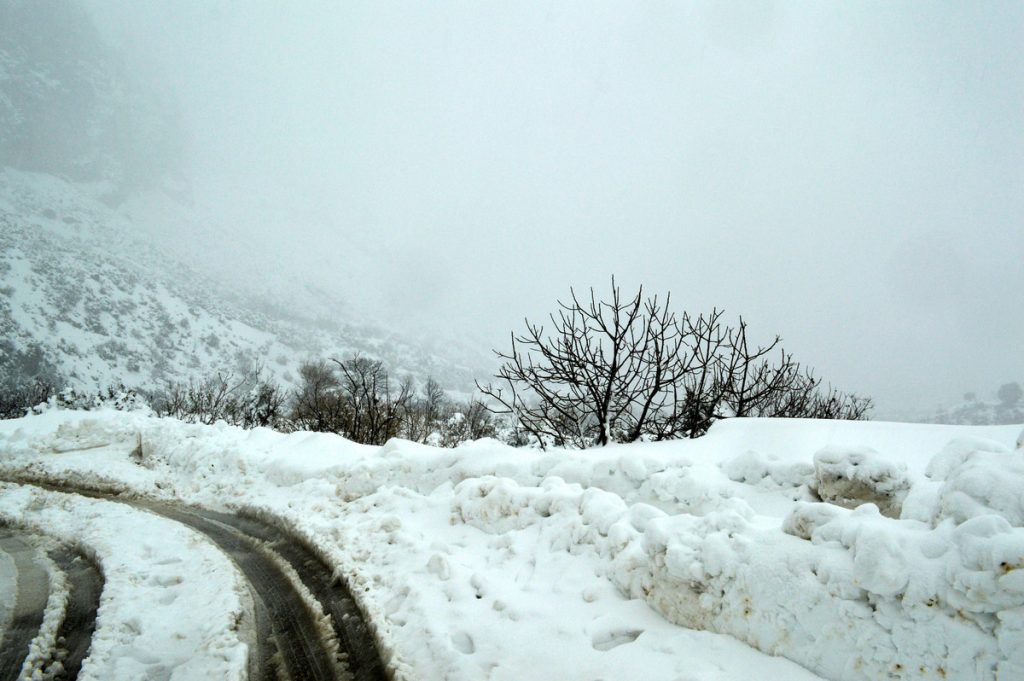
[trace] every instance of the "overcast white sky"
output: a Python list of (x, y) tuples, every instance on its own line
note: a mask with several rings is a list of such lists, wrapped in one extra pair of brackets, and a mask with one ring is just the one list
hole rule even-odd
[(156, 64), (176, 91), (188, 134), (188, 169), (199, 207), (253, 233), (241, 256), (292, 268), (298, 252), (307, 262), (300, 275), (376, 303), (391, 318), (437, 323), (502, 348), (524, 316), (541, 317), (571, 285), (607, 287), (611, 273), (625, 286), (672, 292), (676, 305), (696, 312), (717, 306), (748, 318), (755, 333), (781, 333), (792, 352), (843, 388), (876, 396), (884, 414), (900, 406), (926, 407), (1024, 376), (1024, 2), (734, 3), (458, 2), (94, 2), (90, 4), (102, 28), (135, 59)]

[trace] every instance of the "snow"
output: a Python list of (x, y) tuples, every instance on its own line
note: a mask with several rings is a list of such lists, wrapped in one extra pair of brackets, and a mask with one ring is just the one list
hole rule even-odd
[(910, 487), (905, 464), (889, 462), (879, 457), (876, 451), (869, 448), (826, 447), (814, 454), (815, 491), (821, 500), (852, 509), (866, 502), (875, 503), (883, 514), (889, 517), (899, 517), (904, 499)]
[(246, 679), (249, 649), (240, 624), (249, 618), (243, 579), (231, 561), (198, 534), (174, 522), (120, 504), (0, 482), (0, 521), (45, 533), (61, 541), (81, 546), (95, 557), (102, 570), (105, 582), (90, 652), (80, 672), (78, 679), (128, 680), (146, 678), (187, 680), (201, 678)]
[(16, 605), (17, 591), (17, 570), (13, 560), (6, 552), (0, 550), (0, 637), (8, 626)]
[(51, 671), (51, 654), (57, 644), (58, 629), (64, 618), (68, 603), (69, 591), (65, 575), (54, 563), (46, 553), (47, 548), (54, 545), (53, 540), (46, 538), (37, 538), (35, 542), (37, 551), (36, 561), (46, 569), (48, 592), (43, 618), (38, 632), (30, 644), (28, 654), (22, 666), (20, 679), (52, 678), (46, 674)]
[[(138, 413), (51, 411), (0, 425), (0, 471), (5, 477), (40, 478), (255, 513), (305, 538), (345, 578), (369, 615), (394, 678), (488, 679), (539, 678), (759, 679), (1024, 678), (1024, 530), (1021, 526), (1024, 452), (1017, 446), (1022, 426), (957, 427), (876, 423), (733, 419), (721, 422), (699, 440), (614, 446), (585, 452), (520, 450), (485, 439), (450, 451), (394, 440), (380, 448), (358, 445), (331, 435), (191, 425)], [(824, 504), (817, 495), (840, 477), (856, 481)], [(130, 456), (141, 440), (141, 459)]]
[(959, 523), (981, 516), (995, 515), (1003, 518), (1014, 527), (1024, 527), (1024, 500), (1020, 484), (1024, 477), (1024, 459), (1019, 450), (1015, 452), (996, 450), (984, 444), (960, 456), (965, 448), (961, 445), (953, 463), (944, 458), (930, 469), (931, 478), (944, 482), (938, 490), (938, 509), (936, 517), (951, 518)]
[[(257, 285), (224, 280), (225, 269), (210, 262), (210, 253), (195, 259), (196, 239), (182, 238), (182, 229), (197, 237), (211, 229), (208, 221), (167, 200), (133, 216), (131, 207), (111, 208), (88, 187), (42, 173), (20, 171), (0, 165), (0, 332), (14, 353), (43, 352), (43, 369), (54, 370), (68, 387), (95, 392), (119, 384), (156, 391), (170, 382), (186, 382), (212, 376), (246, 374), (250, 362), (260, 357), (264, 375), (288, 386), (294, 385), (299, 358), (343, 357), (356, 352), (384, 360), (395, 378), (409, 373), (421, 379), (430, 374), (452, 386), (471, 387), (475, 367), (489, 367), (491, 362), (464, 342), (407, 341), (410, 335), (368, 324), (363, 316), (354, 315), (350, 304), (285, 282), (277, 274), (264, 272)], [(174, 236), (153, 240), (164, 226)], [(207, 263), (202, 272), (194, 270), (199, 261)]]

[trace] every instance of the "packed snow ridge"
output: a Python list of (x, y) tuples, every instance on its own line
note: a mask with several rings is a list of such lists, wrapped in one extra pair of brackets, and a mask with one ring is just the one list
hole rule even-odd
[[(371, 619), (394, 678), (501, 679), (949, 679), (1024, 679), (1024, 445), (1021, 426), (976, 427), (792, 420), (733, 419), (720, 422), (699, 440), (612, 446), (588, 451), (525, 451), (484, 439), (449, 451), (397, 440), (378, 448), (359, 445), (332, 435), (191, 425), (138, 413), (52, 411), (0, 424), (0, 477), (129, 492), (140, 496), (257, 513), (309, 541), (347, 580)], [(22, 486), (5, 487), (0, 509), (4, 518), (61, 537), (73, 532), (106, 565), (131, 535), (97, 534), (104, 522), (81, 520), (70, 502)], [(217, 650), (232, 670), (245, 658), (242, 635), (229, 632), (192, 634), (188, 645)], [(129, 617), (146, 630), (139, 613), (118, 612), (106, 593), (97, 632), (116, 631)], [(236, 623), (243, 606), (229, 589), (209, 606)], [(201, 548), (169, 545), (168, 551), (191, 563)], [(220, 579), (236, 584), (230, 566), (222, 566)]]

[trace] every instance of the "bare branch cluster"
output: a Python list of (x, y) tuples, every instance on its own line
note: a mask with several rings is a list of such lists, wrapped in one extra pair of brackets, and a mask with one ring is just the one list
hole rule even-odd
[(381, 361), (355, 355), (343, 360), (318, 361), (304, 363), (300, 369), (300, 385), (293, 397), (291, 419), (293, 428), (307, 430), (338, 433), (356, 442), (379, 445), (394, 437), (442, 446), (452, 447), (469, 440), (496, 436), (492, 414), (480, 401), (474, 399), (464, 403), (450, 399), (440, 384), (428, 378), (421, 390), (417, 390), (413, 380), (407, 377), (395, 384)]
[(151, 406), (158, 415), (169, 416), (193, 423), (211, 424), (221, 421), (246, 428), (265, 427), (280, 428), (285, 424), (287, 393), (280, 386), (263, 376), (263, 367), (258, 363), (240, 377), (230, 373), (220, 373), (202, 380), (168, 384), (164, 390), (150, 394)]
[(398, 435), (412, 397), (412, 385), (408, 380), (395, 385), (382, 362), (356, 354), (344, 360), (331, 359), (329, 363), (324, 361), (305, 363), (300, 369), (301, 384), (295, 395), (291, 414), (296, 429), (338, 433), (359, 443), (382, 445), (389, 439)]
[(703, 435), (714, 420), (728, 416), (772, 416), (825, 418), (864, 418), (871, 401), (822, 387), (821, 381), (780, 348), (778, 335), (766, 346), (750, 343), (743, 318), (735, 328), (725, 325), (721, 309), (694, 317), (684, 311), (680, 316), (670, 310), (670, 298), (644, 297), (642, 288), (625, 298), (613, 278), (611, 300), (598, 300), (593, 288), (585, 298), (571, 290), (568, 302), (558, 301), (558, 311), (550, 316), (550, 330), (526, 320), (526, 332), (512, 335), (510, 352), (495, 351), (503, 363), (496, 376), (497, 382), (476, 387), (493, 402), (493, 412), (510, 415), (525, 434), (540, 445), (583, 447), (641, 440), (660, 440)]

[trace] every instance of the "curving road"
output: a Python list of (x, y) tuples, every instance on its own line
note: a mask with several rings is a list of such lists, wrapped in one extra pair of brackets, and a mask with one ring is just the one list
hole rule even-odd
[[(41, 551), (35, 542), (9, 528), (0, 530), (0, 552), (6, 554), (14, 568), (13, 573), (5, 576), (14, 586), (14, 607), (6, 621), (0, 623), (3, 634), (0, 644), (0, 679), (15, 679), (20, 676), (32, 642), (42, 626), (50, 588), (49, 576), (41, 561)], [(55, 568), (64, 574), (68, 595), (64, 616), (56, 632), (56, 649), (49, 651), (48, 659), (44, 663), (50, 678), (56, 681), (68, 681), (76, 678), (89, 649), (95, 624), (103, 581), (100, 571), (86, 556), (71, 548), (57, 545), (46, 551)]]
[[(97, 492), (31, 482), (35, 485), (59, 492), (73, 493), (130, 505), (185, 524), (207, 536), (233, 560), (248, 581), (255, 608), (256, 646), (250, 665), (250, 678), (262, 681), (385, 681), (388, 676), (363, 616), (347, 588), (309, 547), (273, 526), (256, 519), (201, 509), (120, 498)], [(46, 599), (46, 572), (32, 572), (32, 561), (12, 535), (7, 540), (19, 571), (16, 625), (8, 628), (0, 655), (0, 681), (16, 679), (30, 642), (38, 629)], [(96, 609), (86, 602), (98, 605), (100, 585), (78, 555), (69, 551), (50, 553), (55, 563), (67, 573), (73, 596), (65, 621), (61, 626), (66, 658), (63, 679), (75, 679), (94, 627)], [(330, 619), (323, 623), (308, 602), (311, 596)], [(21, 587), (23, 583), (27, 586), (23, 597)]]

